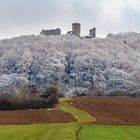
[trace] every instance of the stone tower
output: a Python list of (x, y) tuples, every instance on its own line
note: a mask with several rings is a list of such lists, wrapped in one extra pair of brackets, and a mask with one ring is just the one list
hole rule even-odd
[(90, 34), (92, 37), (96, 37), (96, 28), (93, 28), (91, 29), (90, 30), (89, 36)]
[(73, 23), (72, 26), (72, 32), (73, 32), (78, 36), (82, 35), (81, 34), (81, 24), (79, 23)]

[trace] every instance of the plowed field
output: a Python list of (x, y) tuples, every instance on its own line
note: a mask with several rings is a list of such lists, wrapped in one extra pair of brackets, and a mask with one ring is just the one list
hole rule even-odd
[(118, 98), (100, 97), (95, 97), (91, 98), (76, 98), (69, 103), (73, 104), (76, 107), (80, 109), (84, 110), (94, 117), (96, 118), (96, 120), (95, 124), (99, 124), (114, 125), (131, 125), (140, 126), (140, 98)]
[(27, 110), (11, 111), (0, 111), (0, 125), (7, 124), (36, 124), (53, 123), (63, 123), (76, 121), (76, 119), (69, 113), (64, 112), (59, 110), (52, 110), (42, 109), (40, 110)]

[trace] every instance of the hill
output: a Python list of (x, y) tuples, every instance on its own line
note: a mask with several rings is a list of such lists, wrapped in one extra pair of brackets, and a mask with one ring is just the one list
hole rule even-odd
[(97, 88), (110, 93), (118, 91), (126, 91), (130, 93), (139, 91), (140, 87), (139, 83), (140, 81), (140, 34), (131, 32), (129, 33), (122, 33), (115, 35), (109, 34), (107, 38), (95, 38), (91, 39), (81, 38), (74, 36), (69, 35), (53, 36), (45, 37), (47, 36), (37, 36), (33, 35), (29, 36), (23, 36), (10, 39), (0, 40), (0, 87), (1, 91), (12, 86), (17, 88), (26, 84), (33, 84), (43, 86), (47, 84), (59, 83), (59, 84), (63, 85), (66, 89), (70, 89), (76, 87), (88, 88), (93, 89)]

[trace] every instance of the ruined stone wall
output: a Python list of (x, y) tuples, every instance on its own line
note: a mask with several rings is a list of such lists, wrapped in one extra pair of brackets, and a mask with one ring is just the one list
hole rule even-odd
[(42, 30), (40, 34), (43, 35), (49, 36), (50, 35), (61, 35), (61, 31), (58, 27), (57, 29), (47, 30)]

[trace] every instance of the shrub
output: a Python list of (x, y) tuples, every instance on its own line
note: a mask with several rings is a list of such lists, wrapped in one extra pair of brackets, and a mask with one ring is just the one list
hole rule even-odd
[(39, 97), (33, 97), (35, 98), (30, 98), (23, 101), (25, 102), (19, 102), (16, 107), (16, 109), (34, 109), (47, 108), (48, 107), (48, 103), (47, 100)]
[(50, 88), (49, 86), (41, 96), (43, 98), (47, 99), (48, 103), (49, 108), (50, 107), (54, 107), (56, 103), (57, 105), (58, 101), (58, 91), (57, 87), (55, 87), (51, 86)]
[(13, 101), (14, 103), (13, 99), (13, 96), (7, 93), (2, 94), (1, 92), (0, 97), (0, 110), (4, 110), (13, 109), (14, 107)]
[(6, 93), (0, 94), (0, 110), (10, 110), (27, 109), (38, 109), (43, 108), (54, 107), (57, 102), (58, 104), (57, 89), (56, 87), (50, 87), (46, 89), (46, 90), (41, 97), (40, 97), (33, 93), (38, 93), (34, 90), (36, 92), (33, 92), (32, 87), (30, 89), (32, 90), (29, 90), (29, 87), (25, 88), (26, 87), (19, 89), (18, 93), (14, 94), (10, 94)]
[(20, 94), (18, 95), (14, 95), (13, 93), (13, 95), (5, 93), (3, 94), (1, 94), (0, 97), (0, 110), (11, 110), (26, 109), (34, 109), (47, 108), (48, 106), (48, 100), (43, 98), (34, 96), (26, 97), (25, 93), (24, 96)]

